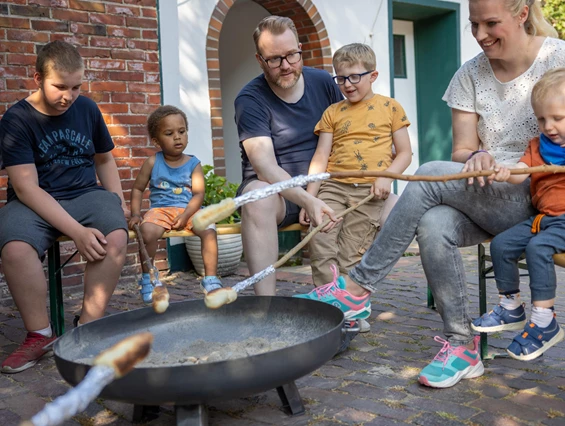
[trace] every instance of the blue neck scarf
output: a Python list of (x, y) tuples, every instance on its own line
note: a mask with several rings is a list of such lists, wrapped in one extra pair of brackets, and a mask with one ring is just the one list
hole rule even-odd
[(542, 133), (540, 136), (540, 154), (545, 162), (545, 163), (549, 164), (558, 165), (565, 165), (565, 149), (558, 145), (554, 143), (546, 136)]

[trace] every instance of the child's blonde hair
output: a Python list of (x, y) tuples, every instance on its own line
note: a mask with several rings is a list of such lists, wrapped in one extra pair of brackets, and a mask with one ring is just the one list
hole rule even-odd
[(376, 57), (374, 51), (367, 45), (359, 43), (353, 43), (344, 46), (337, 50), (334, 55), (332, 61), (334, 69), (343, 64), (350, 66), (353, 66), (360, 63), (368, 72), (376, 69)]
[(188, 122), (186, 114), (181, 110), (174, 106), (168, 105), (164, 105), (159, 107), (154, 111), (150, 115), (148, 118), (147, 127), (150, 138), (156, 138), (158, 133), (159, 125), (162, 119), (170, 115), (181, 115), (183, 118), (186, 126), (188, 129)]
[(560, 68), (557, 68), (547, 71), (543, 76), (534, 86), (532, 90), (531, 99), (532, 105), (539, 104), (544, 101), (549, 97), (553, 95), (558, 95), (565, 96), (565, 66)]

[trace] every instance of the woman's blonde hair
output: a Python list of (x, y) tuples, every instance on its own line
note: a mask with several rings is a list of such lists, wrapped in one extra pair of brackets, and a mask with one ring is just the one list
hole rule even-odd
[(539, 104), (547, 99), (550, 95), (565, 95), (565, 67), (548, 70), (534, 86), (532, 90), (531, 99), (532, 105)]
[(506, 6), (513, 16), (519, 15), (525, 6), (529, 7), (528, 17), (524, 23), (524, 28), (527, 34), (534, 36), (540, 36), (558, 38), (558, 33), (554, 27), (546, 20), (543, 14), (539, 0), (505, 0)]

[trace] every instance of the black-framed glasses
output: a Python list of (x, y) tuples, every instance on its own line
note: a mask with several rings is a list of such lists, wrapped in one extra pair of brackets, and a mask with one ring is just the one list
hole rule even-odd
[(286, 59), (287, 63), (291, 65), (299, 62), (301, 58), (302, 51), (297, 51), (283, 56), (267, 59), (265, 59), (260, 53), (259, 55), (263, 61), (267, 64), (269, 68), (274, 69), (278, 68), (282, 65), (282, 61)]
[(348, 76), (334, 76), (333, 78), (337, 85), (344, 85), (346, 80), (348, 80), (352, 84), (356, 84), (360, 82), (363, 76), (364, 76), (373, 72), (375, 71), (373, 70), (358, 74), (352, 74)]

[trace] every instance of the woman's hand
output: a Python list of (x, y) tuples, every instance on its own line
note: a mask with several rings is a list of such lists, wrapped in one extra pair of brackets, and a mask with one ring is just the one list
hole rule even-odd
[[(472, 156), (465, 164), (461, 172), (470, 172), (486, 170), (492, 170), (496, 164), (494, 158), (487, 152), (478, 152)], [(482, 188), (485, 184), (484, 177), (480, 176), (476, 178)], [(468, 184), (472, 186), (474, 178), (468, 178)], [(489, 175), (488, 181), (489, 185), (493, 181)]]
[(299, 223), (304, 226), (309, 226), (310, 224), (310, 220), (308, 214), (304, 208), (303, 207), (300, 211), (299, 216)]

